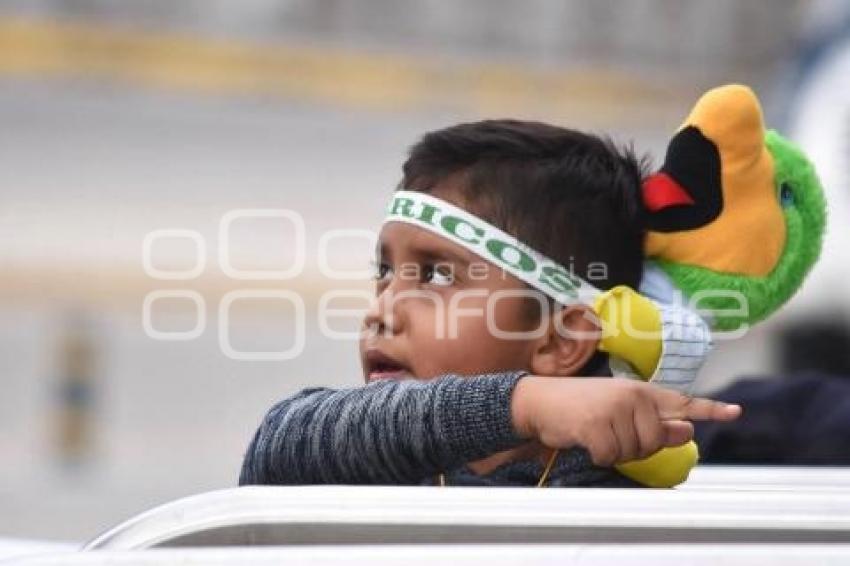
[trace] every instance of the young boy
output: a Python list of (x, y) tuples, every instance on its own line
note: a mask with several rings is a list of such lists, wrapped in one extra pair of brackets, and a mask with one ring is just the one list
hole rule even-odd
[[(740, 408), (629, 380), (611, 379), (606, 358), (598, 349), (599, 335), (595, 317), (584, 302), (563, 299), (587, 288), (638, 287), (642, 276), (644, 231), (639, 191), (643, 171), (634, 156), (596, 137), (540, 123), (505, 120), (463, 124), (427, 134), (412, 148), (396, 198), (380, 235), (375, 304), (365, 317), (361, 356), (366, 386), (347, 389), (310, 388), (278, 403), (268, 412), (245, 456), (239, 484), (303, 484), (307, 483), (465, 485), (638, 486), (612, 468), (614, 464), (647, 457), (662, 448), (684, 444), (694, 433), (689, 420), (729, 420), (737, 417)], [(525, 276), (525, 269), (540, 276), (540, 282)], [(575, 376), (609, 376), (584, 379), (561, 379)]]

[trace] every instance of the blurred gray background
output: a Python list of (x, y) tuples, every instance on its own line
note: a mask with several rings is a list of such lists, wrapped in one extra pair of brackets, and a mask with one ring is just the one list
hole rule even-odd
[[(321, 236), (330, 228), (377, 229), (407, 149), (423, 132), (461, 121), (492, 117), (534, 118), (631, 140), (659, 163), (666, 143), (701, 92), (720, 83), (741, 82), (754, 86), (763, 100), (768, 123), (783, 130), (810, 152), (820, 169), (831, 202), (832, 222), (824, 258), (804, 290), (781, 314), (734, 343), (722, 343), (703, 374), (702, 391), (717, 389), (743, 374), (781, 372), (789, 356), (788, 330), (828, 325), (842, 330), (849, 319), (850, 174), (850, 2), (787, 0), (632, 0), (492, 0), (403, 2), (387, 0), (77, 0), (0, 1), (0, 446), (0, 536), (84, 540), (142, 510), (183, 495), (235, 485), (243, 451), (263, 414), (275, 401), (306, 385), (354, 386), (362, 381), (354, 342), (328, 339), (316, 324), (318, 301), (325, 290), (370, 288), (366, 280), (331, 280), (319, 271), (317, 256)], [(218, 222), (230, 209), (287, 208), (302, 214), (306, 229), (306, 263), (300, 277), (284, 282), (232, 280), (218, 265)], [(307, 307), (305, 352), (291, 361), (230, 360), (219, 348), (219, 305), (224, 294), (233, 290), (284, 288), (301, 294)], [(199, 277), (183, 281), (158, 281), (143, 270), (143, 240), (154, 229), (193, 229), (204, 238), (206, 265)], [(293, 343), (293, 309), (279, 300), (234, 303), (229, 327), (231, 344), (243, 351), (281, 350)], [(207, 323), (197, 339), (156, 341), (143, 331), (142, 306), (147, 292), (186, 289), (203, 297)], [(257, 220), (232, 230), (231, 262), (240, 269), (272, 269), (292, 262), (292, 230), (271, 220)], [(177, 332), (193, 328), (198, 316), (189, 300), (162, 299), (153, 310), (153, 323), (159, 330)], [(190, 270), (198, 255), (190, 240), (158, 240), (151, 253), (160, 270)], [(367, 267), (372, 249), (363, 239), (334, 242), (328, 255), (343, 270)]]

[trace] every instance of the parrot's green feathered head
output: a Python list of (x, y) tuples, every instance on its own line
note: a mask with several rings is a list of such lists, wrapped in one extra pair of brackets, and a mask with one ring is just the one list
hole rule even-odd
[(750, 89), (736, 84), (711, 90), (702, 97), (669, 146), (664, 166), (645, 181), (643, 198), (648, 212), (647, 254), (692, 301), (693, 306), (707, 311), (716, 330), (730, 330), (762, 320), (782, 306), (799, 288), (820, 253), (826, 218), (826, 201), (814, 167), (799, 148), (774, 131), (765, 131), (759, 102)]

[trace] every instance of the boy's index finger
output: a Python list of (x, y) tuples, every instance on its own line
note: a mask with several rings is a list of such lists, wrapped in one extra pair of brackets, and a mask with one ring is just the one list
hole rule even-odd
[(692, 420), (730, 421), (738, 418), (741, 413), (741, 406), (734, 404), (729, 404), (704, 398), (689, 398), (685, 408), (685, 419)]
[(662, 420), (730, 421), (736, 419), (741, 415), (742, 409), (740, 405), (726, 403), (705, 398), (687, 396), (672, 390), (665, 390), (658, 400), (659, 414)]

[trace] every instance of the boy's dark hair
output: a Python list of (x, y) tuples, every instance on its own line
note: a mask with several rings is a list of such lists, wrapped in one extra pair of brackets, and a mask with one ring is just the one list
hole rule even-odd
[(637, 289), (642, 276), (644, 229), (640, 189), (644, 173), (644, 161), (637, 159), (630, 148), (618, 149), (611, 140), (538, 122), (510, 120), (489, 120), (460, 124), (428, 133), (412, 147), (403, 168), (401, 188), (429, 193), (448, 179), (470, 211), (556, 261), (598, 288), (606, 289), (622, 283)]

